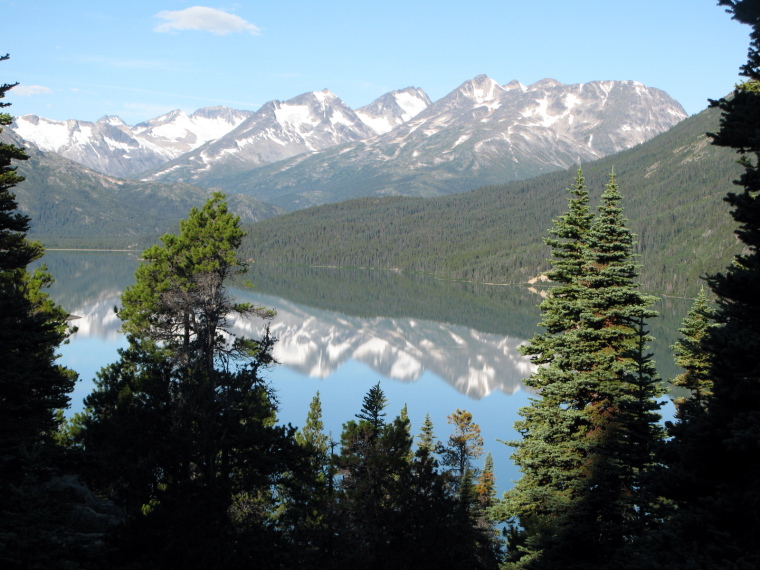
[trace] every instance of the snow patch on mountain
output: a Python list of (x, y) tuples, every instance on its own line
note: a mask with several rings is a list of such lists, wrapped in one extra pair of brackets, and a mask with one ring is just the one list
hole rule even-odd
[(129, 128), (118, 116), (105, 116), (94, 122), (72, 120), (64, 121), (55, 121), (32, 115), (25, 115), (17, 118), (11, 127), (18, 135), (47, 152), (54, 152), (105, 174), (128, 178), (138, 173), (157, 166), (198, 147), (208, 141), (223, 135), (245, 119), (251, 113), (222, 107), (212, 107), (199, 110), (189, 116), (178, 110)]
[(430, 98), (420, 89), (412, 86), (402, 90), (393, 91), (382, 96), (366, 106), (357, 109), (356, 113), (363, 122), (369, 126), (378, 134), (384, 134), (415, 117), (431, 104)]

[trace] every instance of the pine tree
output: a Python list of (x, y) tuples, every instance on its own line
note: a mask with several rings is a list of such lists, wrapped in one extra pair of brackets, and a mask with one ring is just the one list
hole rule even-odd
[(508, 561), (526, 563), (539, 555), (544, 540), (559, 514), (567, 511), (570, 503), (577, 495), (571, 487), (582, 478), (583, 428), (582, 411), (576, 401), (575, 368), (570, 358), (573, 354), (571, 334), (579, 327), (580, 311), (579, 300), (584, 292), (580, 279), (586, 271), (586, 241), (594, 217), (588, 205), (589, 198), (580, 168), (573, 187), (569, 189), (568, 212), (557, 218), (546, 242), (552, 249), (552, 270), (546, 274), (554, 284), (541, 304), (542, 319), (539, 325), (547, 330), (538, 334), (521, 350), (539, 367), (525, 382), (527, 386), (541, 392), (539, 398), (530, 398), (531, 405), (518, 410), (523, 419), (514, 425), (523, 440), (509, 443), (517, 449), (512, 457), (523, 473), (512, 491), (506, 494), (503, 501), (496, 511), (501, 519), (510, 522), (510, 540), (508, 546)]
[(524, 439), (510, 444), (517, 448), (513, 457), (524, 474), (497, 510), (501, 517), (513, 521), (507, 562), (529, 568), (586, 567), (606, 563), (622, 553), (653, 521), (654, 500), (642, 484), (645, 472), (654, 466), (655, 445), (662, 436), (658, 421), (656, 396), (660, 394), (651, 357), (645, 350), (649, 339), (643, 321), (657, 314), (650, 309), (653, 299), (636, 290), (637, 267), (633, 261), (633, 236), (626, 227), (619, 203), (621, 199), (613, 175), (602, 196), (599, 212), (590, 223), (579, 175), (569, 212), (555, 223), (555, 232), (571, 223), (574, 232), (562, 232), (566, 239), (549, 242), (558, 251), (551, 277), (560, 283), (541, 306), (544, 313), (542, 324), (550, 333), (537, 335), (524, 351), (542, 366), (525, 383), (539, 391), (539, 396), (519, 412), (524, 419), (515, 424)]
[[(12, 161), (28, 159), (23, 150), (11, 144), (0, 144), (0, 435), (0, 494), (3, 503), (0, 519), (0, 550), (6, 567), (28, 567), (66, 561), (63, 553), (67, 547), (63, 522), (54, 518), (56, 507), (47, 496), (44, 486), (56, 473), (61, 451), (55, 447), (55, 434), (61, 423), (60, 409), (66, 408), (76, 380), (75, 373), (56, 364), (57, 350), (67, 337), (67, 314), (52, 302), (44, 291), (53, 281), (43, 267), (30, 274), (28, 265), (43, 256), (43, 245), (27, 240), (30, 218), (20, 213), (12, 188), (23, 181)], [(0, 131), (14, 120), (6, 113), (0, 113)], [(0, 100), (15, 84), (2, 84), (0, 88)], [(0, 102), (1, 109), (10, 103)], [(0, 61), (9, 59), (5, 54)]]
[(479, 425), (473, 422), (472, 413), (458, 409), (447, 417), (448, 423), (454, 426), (454, 432), (450, 436), (446, 445), (439, 445), (439, 452), (442, 458), (442, 464), (449, 468), (450, 477), (454, 488), (460, 491), (464, 487), (468, 487), (474, 485), (474, 479), (479, 474), (477, 469), (473, 464), (473, 460), (483, 455), (483, 441)]
[(274, 492), (284, 473), (301, 470), (304, 452), (295, 442), (291, 428), (276, 426), (276, 405), (261, 373), (271, 362), (273, 341), (267, 329), (259, 340), (232, 337), (227, 330), (231, 316), (270, 318), (272, 313), (261, 308), (235, 302), (226, 288), (226, 281), (243, 269), (236, 252), (243, 235), (238, 218), (229, 214), (222, 195), (214, 194), (200, 210), (194, 208), (180, 226), (180, 234), (162, 236), (163, 245), (148, 249), (136, 274), (136, 284), (125, 292), (119, 314), (131, 342), (118, 361), (100, 371), (94, 392), (86, 400), (87, 409), (80, 438), (86, 451), (99, 460), (90, 476), (99, 490), (125, 506), (130, 520), (121, 537), (120, 556), (139, 565), (148, 557), (168, 566), (195, 565), (230, 566), (270, 556), (280, 537), (269, 519), (278, 499)]
[(436, 448), (435, 440), (437, 439), (434, 434), (434, 427), (431, 419), (429, 413), (426, 415), (418, 437), (418, 452), (430, 456), (435, 452)]
[(676, 364), (685, 370), (672, 380), (672, 384), (690, 391), (690, 396), (678, 398), (673, 401), (677, 407), (676, 418), (687, 422), (687, 417), (700, 412), (705, 408), (709, 399), (712, 395), (712, 382), (710, 374), (710, 359), (704, 345), (714, 320), (714, 312), (707, 300), (703, 287), (699, 293), (693, 305), (685, 318), (679, 331), (682, 336), (672, 347)]
[(283, 532), (292, 536), (292, 542), (296, 545), (288, 559), (284, 552), (281, 557), (283, 566), (306, 568), (329, 567), (334, 557), (334, 538), (340, 523), (338, 519), (335, 504), (333, 459), (330, 452), (330, 441), (324, 430), (320, 393), (317, 392), (310, 404), (305, 424), (295, 435), (296, 442), (303, 449), (305, 469), (293, 471), (282, 483), (283, 507), (277, 518)]
[[(477, 568), (495, 568), (497, 549), (490, 529), (480, 528), (469, 506), (475, 501), (470, 495), (463, 501), (460, 493), (452, 493), (449, 478), (437, 471), (437, 463), (428, 446), (419, 447), (415, 455), (411, 451), (413, 440), (410, 434), (409, 420), (401, 414), (390, 422), (383, 421), (386, 399), (380, 385), (375, 385), (364, 400), (360, 422), (352, 420), (344, 424), (339, 461), (341, 476), (337, 497), (340, 519), (336, 529), (336, 551), (331, 565), (327, 564), (321, 567), (415, 568), (459, 566)], [(424, 430), (426, 441), (433, 445), (432, 423), (427, 421), (428, 425)], [(465, 448), (471, 450), (472, 438), (465, 438)], [(473, 433), (471, 421), (467, 431), (467, 435)]]
[(386, 414), (382, 411), (388, 404), (379, 382), (373, 386), (365, 396), (361, 410), (356, 416), (359, 419), (369, 422), (374, 431), (379, 433), (380, 429), (384, 424), (384, 419)]
[(709, 357), (709, 375), (713, 393), (703, 401), (704, 413), (692, 414), (676, 425), (678, 436), (673, 443), (674, 460), (669, 471), (673, 474), (669, 488), (678, 509), (669, 524), (669, 532), (660, 551), (663, 567), (760, 568), (760, 548), (757, 543), (760, 524), (758, 501), (760, 485), (760, 456), (757, 451), (760, 433), (760, 304), (757, 299), (760, 288), (760, 121), (760, 4), (755, 0), (718, 0), (736, 20), (751, 26), (748, 59), (740, 71), (747, 80), (736, 87), (731, 96), (713, 103), (723, 111), (719, 132), (713, 135), (713, 144), (735, 149), (745, 170), (735, 183), (741, 189), (726, 196), (738, 228), (735, 233), (745, 246), (725, 272), (711, 276), (708, 281), (716, 297), (715, 326), (708, 328), (703, 345)]

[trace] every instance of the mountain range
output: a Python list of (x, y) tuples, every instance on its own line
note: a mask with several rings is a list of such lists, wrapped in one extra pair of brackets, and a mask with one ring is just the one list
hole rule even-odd
[(18, 136), (45, 152), (53, 152), (102, 173), (116, 177), (129, 178), (195, 149), (208, 141), (217, 139), (238, 125), (250, 115), (251, 111), (241, 111), (220, 106), (200, 109), (188, 116), (179, 109), (157, 118), (129, 127), (118, 116), (105, 116), (95, 122), (75, 120), (56, 121), (33, 115), (26, 115), (16, 118), (11, 128)]
[(516, 82), (503, 86), (485, 76), (478, 76), (462, 85), (415, 116), (387, 133), (352, 143), (336, 146), (317, 153), (301, 154), (290, 159), (238, 173), (209, 169), (180, 180), (248, 194), (290, 210), (363, 196), (405, 195), (410, 196), (436, 196), (466, 191), (480, 186), (523, 179), (596, 159), (641, 143), (668, 129), (686, 117), (682, 107), (663, 92), (634, 82), (595, 82), (579, 85), (564, 85), (553, 80), (543, 80), (526, 87)]
[[(714, 108), (684, 120), (681, 107), (661, 91), (630, 81), (564, 85), (548, 79), (526, 87), (516, 82), (503, 85), (480, 75), (434, 103), (416, 87), (392, 92), (354, 112), (327, 90), (267, 104), (242, 118), (229, 111), (226, 132), (129, 181), (93, 171), (54, 152), (42, 150), (6, 128), (0, 139), (26, 146), (31, 158), (18, 166), (27, 180), (15, 188), (21, 209), (32, 217), (31, 236), (55, 247), (142, 247), (173, 227), (192, 206), (200, 206), (213, 189), (226, 190), (231, 207), (252, 225), (244, 249), (244, 257), (265, 263), (374, 267), (430, 273), (440, 277), (486, 282), (521, 283), (542, 273), (547, 263), (541, 237), (567, 204), (563, 189), (572, 184), (576, 165), (582, 164), (589, 183), (599, 191), (614, 167), (624, 192), (626, 213), (639, 237), (638, 251), (644, 264), (643, 283), (648, 290), (691, 295), (699, 285), (699, 276), (723, 268), (737, 249), (731, 218), (721, 200), (738, 172), (732, 153), (711, 146), (705, 132), (717, 129), (719, 114)], [(195, 145), (214, 129), (191, 134), (190, 123), (178, 112), (128, 129), (154, 144)], [(116, 128), (120, 124), (113, 116), (98, 123)], [(201, 110), (188, 117), (213, 116), (211, 110)]]
[(433, 103), (421, 89), (411, 88), (391, 92), (354, 111), (328, 90), (306, 93), (285, 101), (270, 101), (254, 113), (219, 107), (199, 110), (188, 116), (178, 111), (129, 128), (116, 117), (105, 117), (94, 124), (77, 121), (56, 122), (29, 115), (19, 117), (11, 128), (27, 142), (37, 145), (41, 151), (55, 152), (107, 174), (164, 182), (181, 182), (252, 196), (289, 210), (366, 195), (396, 194), (430, 196), (464, 191), (481, 185), (521, 179), (594, 159), (640, 143), (676, 124), (686, 116), (681, 106), (662, 91), (631, 81), (601, 81), (568, 86), (547, 78), (526, 87), (516, 81), (503, 86), (483, 75), (468, 81)]
[[(440, 278), (492, 283), (523, 283), (539, 276), (548, 266), (549, 253), (542, 239), (555, 218), (566, 210), (568, 194), (564, 189), (573, 186), (577, 165), (568, 169), (521, 181), (483, 187), (469, 192), (433, 198), (395, 197), (368, 197), (317, 206), (256, 223), (250, 230), (243, 248), (246, 256), (264, 264), (360, 267), (371, 267), (430, 274)], [(592, 202), (596, 202), (613, 171), (623, 195), (623, 206), (631, 228), (638, 236), (636, 250), (642, 265), (641, 282), (645, 290), (672, 295), (694, 295), (703, 283), (700, 277), (724, 269), (741, 247), (733, 233), (736, 226), (722, 200), (742, 171), (732, 150), (713, 146), (705, 133), (719, 129), (720, 110), (710, 108), (681, 122), (663, 134), (633, 148), (581, 165)]]
[[(4, 129), (0, 134), (0, 143), (24, 146), (29, 160), (17, 162), (17, 171), (26, 179), (13, 189), (20, 210), (31, 217), (29, 236), (43, 242), (49, 247), (121, 248), (143, 248), (155, 241), (157, 236), (175, 229), (180, 219), (184, 218), (192, 207), (200, 207), (211, 194), (211, 190), (187, 184), (146, 182), (117, 178), (97, 172), (53, 152), (44, 152), (20, 139), (12, 130)], [(231, 209), (245, 222), (250, 223), (283, 213), (281, 209), (248, 196), (231, 194), (227, 197)]]

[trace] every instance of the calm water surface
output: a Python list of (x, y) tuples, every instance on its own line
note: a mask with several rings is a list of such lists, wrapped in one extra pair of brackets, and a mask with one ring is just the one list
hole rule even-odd
[[(470, 411), (481, 428), (486, 450), (493, 454), (499, 490), (506, 490), (520, 474), (509, 460), (510, 449), (499, 441), (518, 438), (513, 426), (519, 407), (526, 405), (530, 396), (520, 381), (530, 373), (531, 364), (516, 351), (537, 330), (539, 295), (522, 287), (487, 286), (449, 282), (382, 271), (335, 269), (254, 267), (246, 277), (254, 287), (230, 287), (238, 299), (277, 310), (270, 328), (278, 340), (274, 353), (279, 363), (267, 372), (267, 379), (278, 395), (280, 422), (302, 426), (312, 397), (320, 391), (326, 430), (338, 441), (342, 425), (358, 412), (368, 388), (379, 381), (389, 402), (387, 413), (390, 418), (407, 405), (413, 433), (417, 434), (426, 414), (430, 414), (438, 439), (445, 440), (451, 432), (446, 417), (458, 408)], [(120, 306), (120, 295), (134, 280), (134, 272), (139, 262), (134, 254), (97, 252), (49, 252), (43, 260), (56, 280), (50, 295), (70, 313), (81, 317), (75, 321), (79, 330), (61, 350), (61, 363), (77, 371), (80, 376), (69, 413), (82, 410), (82, 399), (91, 392), (97, 370), (118, 358), (117, 350), (127, 345), (113, 306)], [(660, 376), (670, 379), (676, 372), (668, 348), (680, 323), (691, 302), (668, 300), (657, 307), (663, 316), (652, 323)], [(256, 338), (260, 334), (262, 322), (234, 322), (234, 334)]]

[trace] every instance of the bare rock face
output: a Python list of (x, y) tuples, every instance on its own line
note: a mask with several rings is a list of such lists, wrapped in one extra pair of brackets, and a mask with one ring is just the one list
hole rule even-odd
[[(303, 155), (246, 173), (233, 179), (213, 178), (213, 183), (235, 191), (247, 193), (290, 209), (361, 196), (394, 194), (429, 196), (465, 191), (480, 186), (522, 179), (584, 163), (641, 143), (668, 129), (686, 117), (684, 109), (665, 93), (633, 81), (598, 81), (585, 84), (565, 85), (553, 79), (544, 79), (526, 87), (515, 81), (502, 86), (484, 74), (466, 82), (410, 119), (384, 134), (310, 155)], [(205, 184), (204, 177), (199, 177), (196, 183)], [(203, 175), (211, 181), (212, 171)]]
[(354, 111), (328, 90), (303, 94), (284, 102), (270, 101), (227, 134), (195, 150), (167, 163), (146, 178), (153, 180), (168, 180), (195, 183), (215, 171), (223, 170), (228, 173), (272, 163), (304, 153), (317, 151), (344, 143), (356, 141), (375, 135), (375, 131), (361, 120)]

